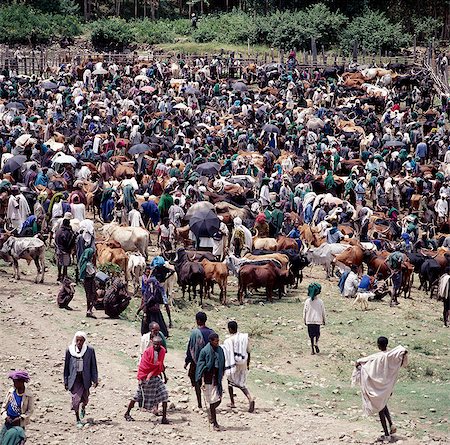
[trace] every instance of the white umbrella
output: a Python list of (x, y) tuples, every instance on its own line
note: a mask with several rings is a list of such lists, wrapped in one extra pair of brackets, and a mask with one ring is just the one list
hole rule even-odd
[(174, 109), (183, 110), (187, 109), (189, 107), (185, 104), (183, 103), (179, 103), (177, 104), (173, 107)]
[(108, 71), (101, 67), (100, 67), (96, 69), (92, 72), (92, 75), (103, 75), (108, 74)]
[(135, 83), (139, 81), (142, 81), (147, 82), (151, 80), (147, 77), (148, 76), (143, 75), (139, 75), (135, 77), (134, 80)]
[(69, 164), (76, 165), (77, 161), (75, 157), (68, 155), (64, 155), (66, 154), (59, 153), (59, 155), (54, 156), (52, 160), (52, 164), (58, 163), (59, 164)]
[(56, 151), (62, 150), (64, 148), (64, 144), (62, 143), (57, 142), (52, 138), (45, 142), (45, 146), (46, 144), (51, 150)]
[(19, 146), (24, 147), (29, 143), (36, 143), (36, 139), (33, 138), (31, 134), (23, 134), (16, 139), (15, 143)]

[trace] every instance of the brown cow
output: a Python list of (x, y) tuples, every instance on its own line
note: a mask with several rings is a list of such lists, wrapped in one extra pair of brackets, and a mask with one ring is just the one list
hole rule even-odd
[(299, 252), (299, 246), (296, 240), (292, 238), (280, 235), (277, 239), (277, 246), (276, 250), (278, 251), (283, 250), (287, 250), (291, 249), (295, 251), (295, 252)]
[(360, 268), (362, 264), (364, 256), (364, 251), (360, 245), (353, 245), (343, 252), (335, 256), (333, 263), (339, 263), (343, 264), (348, 267), (355, 265)]
[(135, 174), (134, 168), (130, 165), (120, 164), (115, 167), (114, 176), (114, 178), (120, 180), (120, 179), (124, 179), (127, 177), (133, 177)]
[(245, 258), (254, 261), (258, 261), (273, 260), (277, 261), (281, 266), (282, 270), (288, 270), (289, 264), (289, 258), (287, 255), (273, 252), (275, 253), (270, 253), (258, 255), (254, 254), (248, 253), (243, 257)]
[(320, 235), (320, 232), (318, 231), (313, 230), (312, 227), (307, 224), (305, 224), (299, 227), (301, 238), (308, 246), (318, 247), (326, 242), (326, 239)]
[(96, 242), (97, 260), (98, 264), (103, 265), (107, 263), (112, 263), (118, 265), (124, 273), (125, 279), (128, 283), (128, 273), (127, 269), (128, 265), (128, 257), (125, 251), (118, 242), (111, 240), (107, 242)]
[(239, 287), (238, 290), (238, 296), (240, 304), (243, 304), (244, 293), (246, 293), (248, 288), (256, 289), (261, 287), (265, 287), (267, 300), (271, 302), (274, 301), (272, 297), (274, 289), (278, 289), (279, 294), (279, 298), (281, 298), (283, 286), (287, 284), (289, 276), (289, 270), (283, 270), (272, 263), (262, 265), (245, 264), (240, 268), (238, 278)]
[(211, 298), (210, 294), (213, 283), (218, 283), (220, 290), (220, 301), (224, 306), (226, 303), (226, 298), (227, 278), (229, 273), (226, 263), (222, 262), (213, 262), (206, 259), (202, 259), (201, 263), (204, 269), (205, 274), (205, 278), (206, 290), (209, 298)]

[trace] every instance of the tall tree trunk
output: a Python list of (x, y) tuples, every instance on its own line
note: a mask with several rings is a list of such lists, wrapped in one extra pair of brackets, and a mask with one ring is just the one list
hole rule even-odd
[(200, 4), (201, 8), (201, 13), (203, 16), (204, 10), (204, 0), (201, 0)]
[[(144, 0), (143, 3), (143, 15), (145, 19), (147, 16), (147, 0)], [(150, 3), (151, 8), (153, 7), (153, 3), (152, 0), (150, 0), (151, 4)]]
[(135, 11), (134, 12), (135, 19), (137, 19), (138, 15), (138, 0), (134, 0)]
[(115, 13), (116, 17), (119, 17), (120, 15), (120, 10), (121, 0), (116, 0), (115, 3)]
[(88, 0), (84, 0), (84, 6), (83, 4), (84, 14), (84, 19), (87, 20), (88, 20)]

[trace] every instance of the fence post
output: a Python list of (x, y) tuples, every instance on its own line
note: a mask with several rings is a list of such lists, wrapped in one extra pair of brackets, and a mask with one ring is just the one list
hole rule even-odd
[(317, 53), (316, 42), (314, 37), (311, 37), (311, 49), (313, 65), (317, 66)]
[(271, 61), (273, 64), (274, 60), (274, 49), (275, 48), (271, 47)]

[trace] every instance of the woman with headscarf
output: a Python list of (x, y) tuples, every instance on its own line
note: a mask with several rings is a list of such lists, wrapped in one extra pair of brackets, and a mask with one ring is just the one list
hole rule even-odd
[(258, 231), (258, 236), (262, 238), (268, 237), (269, 235), (269, 226), (266, 219), (266, 215), (262, 212), (257, 215), (257, 216), (255, 220), (254, 229)]
[(320, 325), (325, 325), (325, 309), (323, 301), (317, 297), (321, 292), (321, 284), (314, 282), (309, 285), (308, 290), (308, 297), (304, 304), (303, 318), (308, 329), (308, 333), (311, 343), (311, 354), (313, 355), (320, 352), (318, 345), (320, 334)]
[(96, 318), (93, 314), (93, 310), (97, 297), (96, 291), (95, 280), (96, 270), (93, 263), (94, 249), (90, 247), (85, 249), (80, 259), (78, 264), (79, 274), (79, 279), (83, 282), (86, 296), (87, 306), (87, 310), (86, 317), (92, 318)]
[(34, 409), (34, 397), (30, 390), (25, 387), (25, 383), (29, 383), (29, 376), (27, 372), (22, 370), (17, 370), (9, 373), (8, 377), (13, 381), (13, 388), (9, 389), (1, 408), (1, 416), (4, 421), (3, 427), (0, 431), (0, 445), (23, 445), (26, 439), (25, 432), (25, 427), (29, 422)]
[[(242, 224), (241, 218), (237, 217), (233, 219), (234, 228), (231, 240), (230, 241), (230, 245), (234, 250), (234, 255), (240, 256), (240, 253), (244, 247), (251, 252), (253, 240), (252, 239), (252, 235), (249, 229)], [(236, 244), (239, 244), (239, 252), (236, 251)]]
[(145, 271), (142, 278), (142, 301), (137, 313), (138, 315), (142, 310), (144, 313), (141, 325), (141, 335), (148, 333), (150, 329), (149, 328), (151, 322), (156, 322), (160, 327), (161, 331), (167, 339), (169, 335), (168, 330), (160, 308), (161, 304), (167, 305), (168, 303), (164, 289), (158, 280), (150, 267), (146, 267)]
[(113, 194), (114, 190), (111, 188), (107, 188), (103, 191), (100, 204), (101, 216), (104, 222), (107, 223), (111, 222), (113, 218), (114, 203)]
[(71, 391), (72, 401), (72, 408), (75, 412), (77, 425), (78, 429), (83, 427), (82, 419), (85, 417), (85, 409), (89, 400), (89, 390), (91, 386), (97, 387), (98, 383), (98, 372), (95, 351), (87, 342), (87, 336), (85, 332), (79, 331), (75, 333), (71, 343), (66, 350), (64, 369), (64, 381), (65, 389)]

